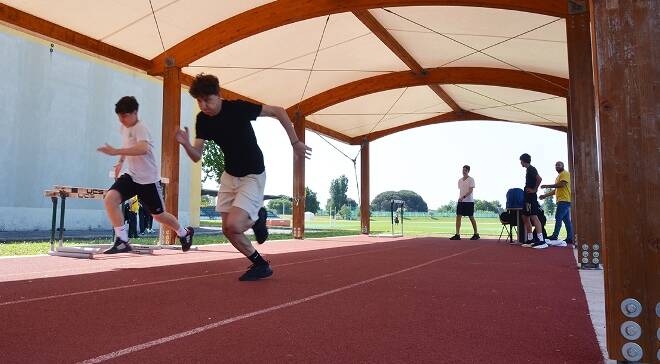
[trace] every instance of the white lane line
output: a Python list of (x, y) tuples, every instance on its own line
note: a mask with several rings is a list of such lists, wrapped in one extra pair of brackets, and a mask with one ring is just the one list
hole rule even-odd
[(293, 306), (360, 286), (379, 280), (397, 275), (423, 267), (477, 250), (485, 248), (479, 247), (428, 261), (414, 266), (361, 281), (348, 285), (303, 298), (241, 315), (236, 316), (175, 334), (126, 348), (83, 361), (76, 364), (88, 364), (99, 363), (142, 350), (165, 343), (193, 335), (238, 321), (285, 308)]
[[(238, 270), (232, 271), (200, 275), (169, 279), (150, 282), (133, 284), (83, 291), (54, 295), (32, 298), (22, 299), (4, 302), (0, 302), (0, 307), (17, 304), (48, 300), (53, 299), (105, 292), (123, 289), (141, 287), (153, 285), (169, 283), (195, 279), (219, 276), (244, 272), (244, 270)], [(326, 257), (275, 265), (272, 267), (281, 267), (299, 264), (321, 261), (329, 259), (334, 259), (359, 255), (386, 251), (396, 249), (406, 248), (406, 246), (401, 246), (384, 249), (373, 250), (349, 254)]]

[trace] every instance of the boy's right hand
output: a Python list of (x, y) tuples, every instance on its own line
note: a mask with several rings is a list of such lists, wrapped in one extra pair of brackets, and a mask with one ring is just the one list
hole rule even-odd
[(179, 129), (176, 133), (175, 137), (177, 142), (182, 145), (186, 146), (186, 145), (190, 144), (190, 136), (188, 127), (184, 127), (185, 130), (183, 130)]

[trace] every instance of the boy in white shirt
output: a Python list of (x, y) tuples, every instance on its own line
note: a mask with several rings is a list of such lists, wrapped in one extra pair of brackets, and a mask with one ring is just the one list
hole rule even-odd
[(477, 227), (476, 222), (473, 216), (474, 214), (474, 207), (473, 190), (475, 186), (475, 182), (473, 178), (469, 176), (470, 166), (468, 165), (464, 165), (462, 170), (463, 176), (458, 181), (458, 186), (460, 193), (457, 205), (456, 228), (456, 234), (449, 239), (452, 240), (461, 240), (460, 233), (461, 221), (463, 216), (468, 216), (472, 225), (474, 233), (470, 240), (478, 240), (480, 237), (477, 231)]
[[(115, 111), (121, 124), (120, 131), (122, 138), (122, 148), (115, 148), (106, 144), (96, 149), (100, 152), (112, 156), (119, 154), (120, 158), (114, 168), (116, 181), (110, 188), (104, 199), (104, 203), (109, 219), (113, 226), (116, 237), (113, 247), (103, 253), (112, 254), (127, 252), (132, 250), (128, 237), (128, 233), (123, 224), (123, 218), (120, 206), (123, 202), (137, 195), (142, 203), (159, 223), (175, 231), (179, 237), (183, 252), (191, 248), (194, 231), (192, 227), (183, 228), (179, 223), (176, 217), (165, 211), (159, 171), (153, 151), (153, 143), (149, 132), (145, 125), (138, 119), (138, 112), (139, 104), (133, 96), (124, 96), (115, 104)], [(128, 171), (119, 177), (123, 164), (128, 159)]]

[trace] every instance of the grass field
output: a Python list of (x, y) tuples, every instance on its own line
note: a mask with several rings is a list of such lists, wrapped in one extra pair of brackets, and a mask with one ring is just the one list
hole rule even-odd
[[(455, 218), (449, 217), (405, 217), (402, 224), (395, 226), (395, 233), (400, 233), (403, 225), (403, 236), (441, 236), (448, 237), (454, 234), (455, 226)], [(360, 229), (360, 220), (332, 220), (327, 216), (315, 216), (312, 221), (305, 222), (306, 231), (304, 236), (312, 238), (359, 234)], [(50, 242), (13, 242), (11, 243), (0, 243), (0, 256), (10, 256), (47, 254), (50, 249)], [(477, 218), (478, 231), (483, 238), (498, 238), (502, 227), (498, 218)], [(373, 217), (371, 223), (371, 234), (377, 234), (392, 233), (392, 228), (390, 219), (386, 217)], [(195, 238), (195, 245), (229, 243), (224, 236), (216, 235), (211, 236), (198, 234)], [(290, 230), (283, 230), (271, 229), (269, 240), (279, 240), (292, 238)], [(85, 244), (106, 244), (110, 243), (107, 239), (102, 240), (65, 241), (64, 245), (71, 246)], [(463, 218), (461, 229), (462, 237), (469, 238), (472, 234), (472, 228), (468, 218)], [(132, 244), (156, 244), (157, 240), (152, 237), (131, 239)], [(203, 220), (201, 226), (220, 226), (221, 222), (217, 220)], [(550, 235), (554, 226), (554, 219), (548, 219), (546, 230)], [(564, 227), (559, 237), (565, 236)], [(290, 219), (290, 216), (281, 216), (281, 218)]]

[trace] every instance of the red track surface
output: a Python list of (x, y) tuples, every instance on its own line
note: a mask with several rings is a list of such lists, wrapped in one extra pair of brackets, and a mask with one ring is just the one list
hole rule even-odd
[(125, 255), (92, 260), (52, 257), (0, 259), (0, 332), (0, 363), (79, 362), (95, 358), (117, 362), (146, 363), (222, 362), (226, 363), (271, 362), (366, 363), (602, 363), (602, 358), (588, 314), (587, 306), (571, 249), (553, 248), (540, 251), (486, 241), (451, 241), (439, 238), (385, 240), (381, 238), (352, 238), (269, 243), (258, 248), (273, 262), (274, 277), (258, 282), (236, 281), (249, 262), (224, 246), (191, 253), (161, 252), (152, 256)]

